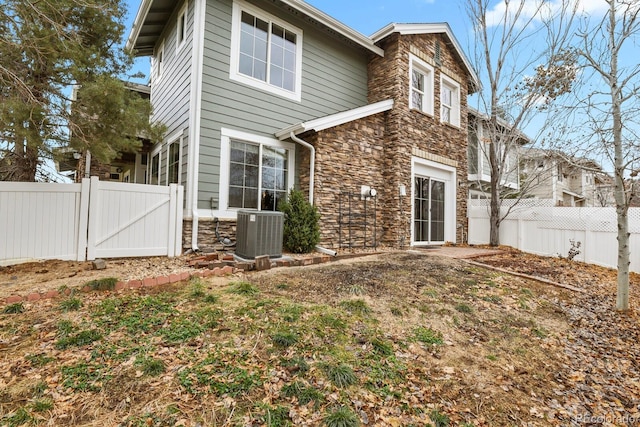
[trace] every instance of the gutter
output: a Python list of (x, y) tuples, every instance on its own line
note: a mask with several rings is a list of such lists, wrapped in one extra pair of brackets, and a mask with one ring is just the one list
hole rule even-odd
[(310, 166), (309, 189), (309, 201), (312, 206), (314, 204), (314, 200), (313, 196), (314, 192), (314, 181), (315, 159), (315, 149), (312, 145), (298, 137), (297, 137), (292, 130), (290, 133), (290, 138), (295, 142), (309, 149), (310, 151)]
[[(313, 207), (314, 203), (313, 199), (314, 189), (314, 181), (315, 159), (315, 147), (295, 135), (295, 134), (292, 130), (290, 133), (290, 138), (295, 142), (309, 149), (310, 151), (310, 167), (309, 190), (309, 202)], [(315, 249), (318, 251), (329, 255), (335, 257), (337, 256), (337, 252), (320, 246), (316, 244)]]

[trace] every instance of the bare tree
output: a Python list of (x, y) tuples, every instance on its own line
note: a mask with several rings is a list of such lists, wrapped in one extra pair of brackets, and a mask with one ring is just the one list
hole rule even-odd
[(486, 118), (478, 122), (482, 124), (482, 129), (470, 129), (471, 134), (483, 133), (484, 156), (488, 159), (490, 180), (490, 245), (499, 245), (499, 226), (517, 203), (512, 203), (501, 211), (502, 200), (506, 198), (517, 199), (527, 192), (513, 191), (503, 184), (517, 171), (517, 162), (511, 161), (523, 141), (534, 142), (542, 139), (542, 133), (528, 138), (523, 135), (523, 129), (529, 125), (533, 119), (545, 121), (544, 112), (557, 99), (571, 90), (575, 68), (571, 61), (573, 57), (566, 54), (564, 49), (569, 38), (574, 13), (568, 0), (562, 0), (552, 7), (549, 2), (517, 0), (506, 0), (495, 7), (495, 2), (488, 0), (466, 0), (466, 10), (475, 31), (474, 54), (476, 68), (484, 85), (478, 96), (478, 109)]
[[(640, 4), (635, 0), (606, 0), (607, 9), (602, 18), (596, 22), (585, 20), (578, 31), (575, 53), (580, 62), (583, 74), (581, 79), (587, 86), (576, 99), (574, 107), (582, 130), (586, 148), (592, 152), (598, 152), (613, 165), (614, 195), (617, 218), (617, 237), (618, 243), (617, 266), (617, 293), (616, 310), (629, 310), (629, 273), (630, 259), (628, 211), (634, 196), (630, 178), (637, 176), (640, 159), (640, 142), (638, 138), (640, 106), (640, 67), (637, 60), (637, 44), (640, 40)], [(632, 55), (633, 59), (625, 61), (625, 55)]]

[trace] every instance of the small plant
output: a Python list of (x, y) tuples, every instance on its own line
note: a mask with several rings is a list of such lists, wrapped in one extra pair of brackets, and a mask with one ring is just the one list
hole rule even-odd
[(317, 409), (324, 398), (321, 392), (313, 387), (305, 385), (302, 381), (296, 381), (292, 383), (282, 386), (282, 393), (284, 397), (295, 397), (300, 405), (305, 405), (313, 401)]
[(301, 373), (307, 372), (309, 369), (309, 365), (304, 358), (299, 356), (296, 356), (290, 359), (285, 359), (281, 361), (282, 366), (286, 368), (290, 371), (294, 373), (298, 372)]
[(200, 298), (205, 297), (204, 285), (199, 277), (192, 277), (190, 280), (190, 296), (194, 298)]
[(450, 421), (448, 416), (446, 414), (442, 414), (442, 413), (435, 409), (429, 415), (430, 419), (434, 422), (435, 427), (445, 427), (449, 426)]
[(324, 424), (328, 427), (355, 427), (360, 425), (360, 421), (357, 415), (346, 406), (342, 406), (327, 415), (324, 420)]
[(6, 425), (9, 427), (16, 427), (29, 424), (33, 422), (34, 420), (27, 410), (23, 406), (14, 412), (9, 414), (2, 418), (0, 420), (7, 423)]
[(4, 314), (18, 314), (23, 313), (25, 309), (23, 304), (22, 302), (18, 302), (16, 303), (10, 304), (5, 307), (4, 308), (2, 312)]
[(75, 328), (72, 322), (68, 320), (61, 320), (57, 323), (57, 327), (58, 335), (61, 336), (66, 336), (70, 334)]
[(55, 360), (53, 357), (48, 356), (44, 353), (40, 353), (38, 354), (31, 355), (27, 355), (26, 354), (25, 359), (30, 362), (32, 366), (37, 367), (41, 367)]
[(96, 330), (92, 329), (90, 330), (84, 330), (77, 333), (78, 334), (63, 336), (57, 341), (55, 345), (56, 349), (63, 350), (73, 346), (79, 347), (87, 345), (101, 339), (102, 335)]
[(332, 383), (337, 387), (342, 388), (350, 386), (358, 382), (358, 379), (353, 370), (349, 365), (343, 363), (336, 365), (325, 365), (324, 370), (327, 376)]
[(228, 292), (236, 294), (249, 296), (257, 294), (260, 292), (258, 288), (252, 284), (248, 282), (243, 281), (241, 282), (235, 282), (231, 283)]
[(462, 303), (455, 305), (455, 309), (459, 312), (464, 313), (471, 313), (472, 311), (471, 307), (466, 304)]
[(83, 304), (81, 300), (77, 298), (73, 297), (60, 301), (60, 309), (65, 312), (74, 311), (75, 311), (82, 307)]
[(268, 427), (279, 427), (290, 426), (291, 424), (289, 416), (289, 408), (282, 406), (272, 407), (268, 405), (265, 405), (265, 414), (263, 418), (264, 423)]
[(394, 354), (393, 347), (390, 343), (380, 338), (374, 338), (371, 342), (373, 349), (374, 353), (381, 356), (385, 357), (390, 356)]
[(142, 372), (146, 375), (151, 376), (157, 376), (165, 372), (166, 368), (163, 360), (159, 359), (155, 359), (150, 357), (141, 359), (136, 363), (141, 367)]
[(111, 277), (106, 278), (96, 279), (88, 282), (83, 286), (88, 286), (92, 290), (106, 291), (107, 290), (113, 290), (119, 279)]
[(567, 259), (571, 262), (575, 257), (581, 253), (582, 252), (578, 249), (581, 247), (581, 242), (570, 239), (570, 242), (571, 248), (569, 249)]
[(297, 343), (299, 339), (297, 334), (289, 331), (282, 331), (274, 334), (272, 337), (273, 342), (275, 346), (283, 348), (289, 347)]
[(290, 323), (297, 322), (301, 316), (303, 311), (303, 307), (298, 305), (290, 305), (282, 308), (280, 311), (283, 316), (283, 320)]
[(53, 409), (53, 403), (51, 399), (40, 399), (36, 400), (32, 403), (31, 408), (34, 412), (45, 412), (50, 410)]
[(85, 363), (80, 363), (72, 366), (63, 366), (61, 369), (63, 380), (63, 385), (68, 388), (78, 391), (99, 391), (103, 383), (111, 377), (103, 374), (104, 367), (95, 365), (89, 365)]
[(47, 383), (43, 381), (39, 381), (30, 389), (32, 396), (34, 399), (43, 396), (48, 387)]
[(403, 316), (403, 312), (401, 308), (397, 307), (392, 307), (390, 310), (391, 314), (398, 317), (402, 317)]
[(305, 197), (302, 191), (293, 189), (289, 192), (287, 200), (281, 202), (277, 208), (284, 213), (283, 236), (283, 243), (286, 248), (294, 253), (310, 253), (320, 241), (320, 232), (319, 223), (320, 215), (316, 207), (311, 204)]
[(371, 309), (364, 300), (360, 299), (350, 300), (342, 301), (340, 304), (341, 307), (354, 314), (358, 314), (363, 315), (371, 313)]
[(204, 297), (203, 301), (206, 303), (208, 303), (212, 304), (217, 302), (219, 298), (217, 295), (212, 294), (208, 294)]
[(548, 332), (546, 329), (539, 327), (533, 327), (531, 330), (534, 335), (539, 338), (542, 339), (546, 338), (548, 336)]
[(425, 344), (432, 345), (440, 345), (445, 344), (441, 333), (430, 328), (419, 327), (414, 330), (414, 335), (415, 339)]
[(490, 354), (486, 356), (487, 359), (493, 361), (497, 361), (498, 357), (497, 356), (493, 354)]

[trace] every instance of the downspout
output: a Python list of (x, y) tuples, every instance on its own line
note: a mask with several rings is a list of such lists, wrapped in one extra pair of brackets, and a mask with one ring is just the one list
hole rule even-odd
[(191, 248), (194, 252), (199, 250), (198, 245), (198, 187), (199, 165), (199, 151), (202, 97), (202, 81), (204, 46), (204, 33), (206, 14), (206, 5), (205, 0), (195, 0), (194, 12), (193, 45), (192, 55), (191, 74), (190, 118), (189, 123), (190, 130), (189, 135), (190, 140), (189, 147), (189, 156), (188, 160), (189, 168), (188, 180), (189, 196), (187, 202), (191, 207), (192, 225)]
[(309, 202), (312, 206), (314, 203), (313, 195), (314, 191), (314, 180), (315, 158), (315, 149), (312, 145), (296, 136), (293, 131), (290, 134), (290, 138), (295, 142), (309, 149), (310, 151), (310, 165), (309, 188)]
[[(314, 181), (315, 159), (315, 147), (307, 142), (296, 136), (293, 131), (290, 134), (290, 138), (295, 142), (309, 149), (310, 151), (310, 164), (309, 187), (309, 203), (314, 206)], [(328, 254), (332, 256), (337, 256), (337, 252), (320, 246), (316, 244), (315, 248), (317, 251)]]

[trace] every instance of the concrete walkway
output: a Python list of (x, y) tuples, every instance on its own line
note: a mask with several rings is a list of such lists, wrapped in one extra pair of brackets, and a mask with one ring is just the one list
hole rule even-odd
[(502, 251), (498, 249), (479, 248), (467, 246), (432, 246), (434, 247), (414, 248), (409, 251), (412, 252), (431, 255), (442, 256), (459, 259), (468, 259), (498, 254), (502, 253)]

